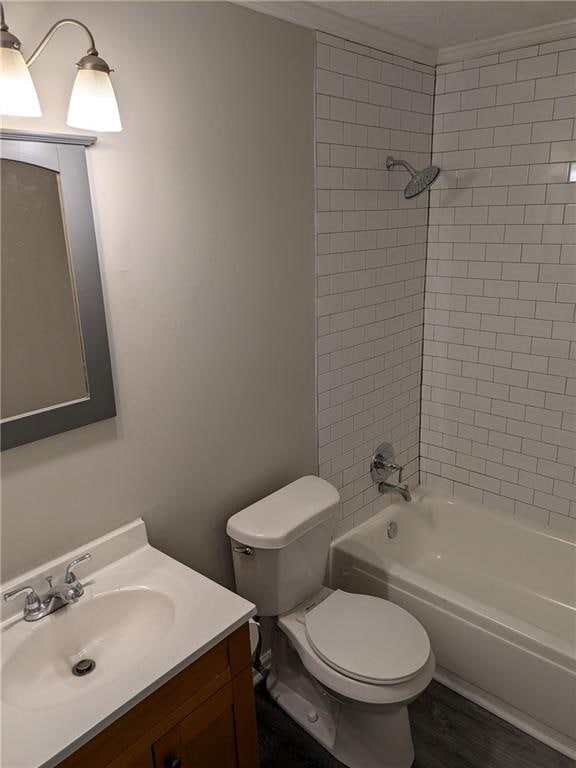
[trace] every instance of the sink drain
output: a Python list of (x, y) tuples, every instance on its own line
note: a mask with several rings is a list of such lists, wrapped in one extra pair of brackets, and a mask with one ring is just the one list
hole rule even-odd
[(91, 659), (82, 659), (73, 666), (72, 669), (73, 674), (80, 677), (89, 674), (94, 670), (96, 666), (96, 662)]

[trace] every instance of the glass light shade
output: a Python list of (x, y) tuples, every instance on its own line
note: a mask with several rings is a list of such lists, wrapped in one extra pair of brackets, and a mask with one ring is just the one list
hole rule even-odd
[(67, 124), (72, 127), (101, 132), (118, 132), (122, 130), (122, 126), (117, 102), (112, 84), (108, 73), (102, 71), (86, 69), (79, 69), (74, 83), (69, 106)]
[(41, 116), (41, 110), (37, 94), (30, 73), (20, 50), (9, 48), (0, 48), (0, 114), (7, 116), (36, 117)]

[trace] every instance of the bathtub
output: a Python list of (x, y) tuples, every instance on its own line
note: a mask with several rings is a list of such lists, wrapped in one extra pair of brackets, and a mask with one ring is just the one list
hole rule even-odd
[[(437, 661), (437, 680), (575, 760), (576, 754), (576, 541), (469, 501), (418, 488), (411, 504), (400, 500), (331, 544), (330, 581), (332, 587), (383, 597), (402, 606), (419, 619), (428, 632)], [(389, 523), (397, 524), (397, 536), (389, 537)]]

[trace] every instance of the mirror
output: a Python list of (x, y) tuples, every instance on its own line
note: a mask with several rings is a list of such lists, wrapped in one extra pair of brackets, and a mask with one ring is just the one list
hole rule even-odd
[(76, 290), (70, 263), (57, 172), (42, 167), (3, 158), (0, 162), (1, 270), (2, 280), (1, 302), (1, 419), (5, 420), (88, 397), (87, 377), (76, 300)]
[(21, 133), (11, 139), (0, 133), (2, 150), (0, 159), (1, 273), (2, 277), (1, 346), (1, 405), (2, 447), (7, 448), (115, 415), (115, 410), (101, 285), (86, 170), (84, 144), (93, 142), (82, 137), (80, 145), (73, 143), (74, 137), (31, 137)]

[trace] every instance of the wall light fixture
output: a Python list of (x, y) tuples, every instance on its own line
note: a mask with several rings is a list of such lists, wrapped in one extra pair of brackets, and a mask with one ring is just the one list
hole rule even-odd
[(117, 102), (110, 76), (112, 71), (104, 59), (99, 56), (92, 33), (85, 24), (75, 19), (68, 18), (58, 21), (51, 27), (27, 60), (22, 55), (20, 40), (10, 32), (5, 20), (4, 8), (0, 1), (0, 115), (30, 117), (41, 117), (41, 110), (36, 90), (29, 69), (40, 55), (57, 30), (66, 25), (74, 25), (84, 30), (89, 40), (88, 52), (77, 63), (78, 70), (70, 98), (67, 124), (72, 127), (101, 132), (117, 132), (123, 130)]

